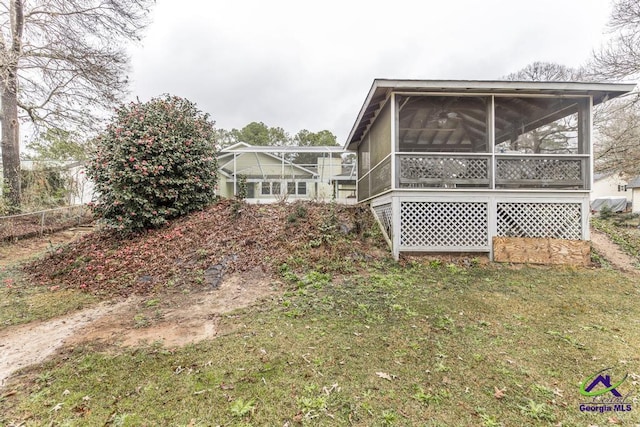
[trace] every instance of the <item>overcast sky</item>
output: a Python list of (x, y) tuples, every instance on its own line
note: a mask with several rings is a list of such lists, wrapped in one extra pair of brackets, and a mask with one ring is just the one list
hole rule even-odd
[(610, 10), (610, 0), (397, 0), (393, 1), (327, 0), (320, 1), (264, 0), (215, 1), (209, 0), (157, 0), (150, 25), (141, 44), (132, 49), (132, 100), (137, 96), (144, 101), (164, 93), (186, 97), (212, 116), (219, 128), (240, 128), (253, 121), (261, 121), (270, 126), (280, 126), (293, 135), (300, 129), (315, 131), (327, 129), (336, 134), (341, 144), (346, 140), (374, 78), (415, 79), (497, 79), (536, 61), (556, 62), (573, 67), (583, 64), (604, 39)]

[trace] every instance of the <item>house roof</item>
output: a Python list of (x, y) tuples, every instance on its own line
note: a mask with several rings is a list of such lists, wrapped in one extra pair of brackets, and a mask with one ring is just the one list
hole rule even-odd
[(627, 188), (640, 188), (640, 176), (637, 176), (636, 178), (630, 179), (627, 185)]
[(231, 146), (222, 149), (220, 153), (237, 153), (248, 152), (255, 153), (253, 152), (274, 153), (329, 153), (342, 154), (345, 152), (344, 148), (337, 146), (253, 146), (244, 142), (239, 142)]
[(489, 81), (457, 80), (399, 80), (375, 79), (354, 124), (345, 144), (345, 149), (355, 150), (392, 91), (409, 94), (416, 93), (445, 93), (488, 95), (547, 95), (570, 96), (592, 96), (594, 106), (609, 99), (617, 97), (633, 90), (636, 84), (624, 83), (595, 83), (573, 82)]
[[(284, 147), (275, 147), (271, 146), (263, 147), (256, 147), (244, 142), (240, 142), (225, 148), (220, 151), (221, 154), (218, 156), (219, 170), (224, 171), (232, 177), (233, 171), (231, 170), (226, 170), (223, 168), (234, 160), (231, 156), (235, 155), (254, 154), (256, 165), (260, 166), (261, 162), (258, 154), (269, 157), (276, 160), (289, 168), (296, 169), (313, 176), (318, 175), (317, 171), (310, 170), (310, 169), (294, 163), (272, 153), (280, 151), (278, 149)], [(342, 152), (343, 150), (339, 147), (326, 147), (329, 148), (338, 148)], [(230, 158), (225, 162), (219, 161), (226, 158)], [(289, 152), (296, 152), (296, 150), (286, 151)], [(291, 147), (294, 148), (302, 148), (300, 147)]]
[(615, 174), (612, 172), (607, 172), (605, 173), (594, 173), (594, 182), (596, 182), (611, 176)]

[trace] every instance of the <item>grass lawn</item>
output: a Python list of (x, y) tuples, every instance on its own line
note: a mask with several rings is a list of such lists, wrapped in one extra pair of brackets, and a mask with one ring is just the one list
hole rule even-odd
[(57, 291), (57, 295), (53, 296), (49, 289), (30, 286), (22, 281), (14, 278), (20, 274), (12, 269), (0, 271), (0, 330), (5, 327), (26, 323), (37, 320), (47, 319), (63, 315), (89, 306), (97, 301), (93, 295), (73, 289), (64, 289)]
[[(640, 406), (634, 402), (631, 412), (581, 413), (580, 384), (598, 371), (611, 367), (612, 382), (630, 375), (618, 390), (637, 399), (640, 376), (640, 290), (637, 278), (606, 269), (586, 269), (465, 265), (417, 259), (398, 263), (388, 260), (307, 262), (305, 257), (293, 256), (278, 269), (288, 291), (251, 308), (229, 314), (222, 320), (222, 333), (215, 339), (180, 348), (167, 348), (157, 345), (127, 350), (85, 344), (21, 374), (11, 388), (0, 391), (0, 425), (155, 426), (293, 426), (298, 425), (411, 426), (636, 425), (640, 419)], [(63, 295), (49, 292), (50, 299)]]

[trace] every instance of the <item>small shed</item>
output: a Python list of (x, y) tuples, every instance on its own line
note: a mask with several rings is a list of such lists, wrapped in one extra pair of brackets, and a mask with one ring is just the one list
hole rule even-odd
[(494, 237), (543, 238), (589, 240), (589, 195), (593, 181), (592, 114), (593, 106), (631, 91), (635, 84), (559, 82), (395, 80), (376, 79), (373, 83), (348, 137), (345, 148), (357, 152), (358, 160), (357, 198), (359, 202), (368, 203), (378, 219), (396, 258), (403, 252), (486, 252), (492, 255)]

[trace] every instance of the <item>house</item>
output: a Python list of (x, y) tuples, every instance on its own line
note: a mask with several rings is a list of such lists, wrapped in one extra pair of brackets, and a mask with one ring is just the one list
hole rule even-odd
[(252, 146), (246, 143), (241, 142), (221, 150), (218, 156), (219, 177), (218, 195), (229, 198), (238, 193), (241, 178), (246, 182), (247, 202), (266, 203), (288, 200), (299, 200), (336, 201), (344, 203), (355, 203), (356, 171), (355, 165), (344, 164), (343, 157), (345, 153), (341, 147), (296, 147)]
[[(64, 180), (64, 184), (68, 198), (67, 203), (70, 205), (81, 205), (89, 203), (92, 199), (94, 188), (94, 183), (85, 175), (85, 162), (73, 160), (69, 161), (39, 160), (23, 160), (20, 161), (20, 167), (22, 171), (28, 171), (32, 172), (50, 169), (58, 171), (60, 179)], [(2, 171), (0, 167), (0, 178), (2, 178)], [(2, 189), (0, 186), (0, 194), (2, 194)]]
[(631, 191), (632, 201), (632, 208), (631, 206), (632, 213), (640, 213), (640, 176), (631, 179), (627, 185), (627, 188)]
[(591, 191), (591, 200), (594, 200), (598, 198), (615, 197), (625, 197), (629, 203), (632, 201), (630, 188), (628, 188), (628, 180), (623, 177), (620, 173), (595, 173), (593, 185)]
[(600, 211), (605, 206), (607, 206), (616, 212), (625, 212), (631, 205), (631, 190), (628, 186), (628, 181), (619, 173), (609, 172), (611, 173), (598, 173), (594, 174), (594, 178), (590, 196), (592, 212)]
[(636, 85), (565, 82), (388, 80), (379, 79), (374, 81), (345, 144), (345, 149), (357, 152), (358, 167), (357, 200), (370, 204), (397, 259), (402, 252), (486, 252), (493, 256), (493, 237), (523, 237), (589, 240), (589, 193), (593, 183), (592, 107), (630, 91)]

